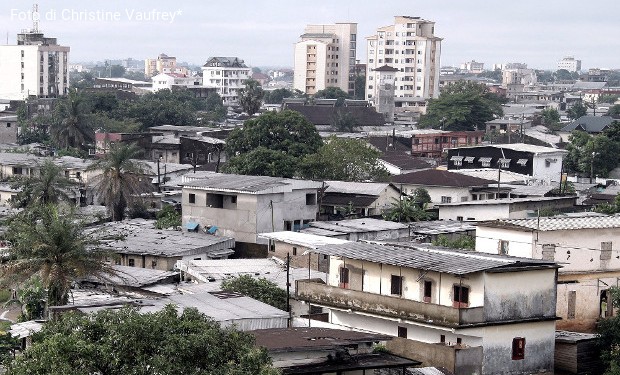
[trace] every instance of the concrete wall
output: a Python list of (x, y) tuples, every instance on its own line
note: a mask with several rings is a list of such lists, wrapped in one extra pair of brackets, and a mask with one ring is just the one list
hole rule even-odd
[(476, 226), (476, 245), (475, 250), (481, 252), (492, 254), (500, 254), (500, 241), (508, 241), (508, 255), (519, 257), (531, 258), (533, 254), (533, 247), (532, 242), (533, 236), (531, 231), (520, 231), (508, 229), (487, 227), (483, 226)]
[(276, 240), (273, 247), (273, 250), (269, 250), (268, 256), (274, 256), (286, 262), (287, 254), (290, 256), (290, 266), (296, 268), (309, 268), (313, 270), (317, 270), (323, 272), (328, 272), (329, 259), (330, 258), (322, 254), (312, 253), (308, 252), (308, 254), (303, 255), (304, 252), (312, 250), (312, 249), (298, 245), (294, 245)]
[(439, 220), (457, 220), (460, 216), (464, 220), (472, 220), (479, 221), (511, 218), (511, 212), (508, 204), (494, 204), (492, 205), (470, 205), (440, 206), (439, 211)]
[(19, 127), (17, 121), (13, 119), (5, 118), (0, 117), (0, 143), (17, 143), (17, 136)]
[(472, 200), (472, 196), (470, 192), (470, 188), (447, 187), (435, 186), (431, 186), (412, 184), (397, 184), (398, 188), (402, 185), (404, 192), (411, 195), (417, 188), (421, 187), (427, 190), (431, 198), (432, 203), (435, 204), (442, 203), (442, 197), (451, 197), (451, 203), (463, 202)]
[[(533, 177), (541, 179), (547, 179), (553, 181), (559, 181), (562, 165), (562, 161), (565, 156), (561, 153), (556, 154), (536, 155), (533, 156)], [(549, 160), (549, 163), (546, 161)]]

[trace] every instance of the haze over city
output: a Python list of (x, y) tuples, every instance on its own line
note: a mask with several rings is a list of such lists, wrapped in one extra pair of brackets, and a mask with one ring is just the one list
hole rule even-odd
[[(374, 33), (378, 27), (391, 24), (394, 15), (418, 16), (435, 22), (435, 34), (442, 39), (441, 65), (457, 65), (473, 59), (484, 62), (487, 69), (495, 63), (510, 62), (525, 62), (532, 68), (555, 69), (556, 62), (564, 56), (570, 55), (583, 60), (583, 69), (618, 67), (616, 51), (620, 48), (615, 17), (620, 7), (616, 1), (602, 0), (591, 6), (573, 1), (563, 3), (527, 0), (516, 3), (491, 3), (479, 0), (464, 2), (446, 1), (415, 1), (389, 0), (380, 2), (330, 1), (323, 0), (308, 2), (275, 0), (243, 3), (216, 1), (207, 2), (189, 1), (173, 3), (156, 0), (127, 2), (115, 1), (93, 3), (77, 1), (39, 1), (40, 27), (47, 35), (57, 37), (60, 43), (71, 46), (71, 60), (77, 62), (130, 57), (141, 59), (164, 52), (194, 64), (204, 64), (208, 55), (240, 56), (251, 66), (293, 66), (293, 47), (306, 24), (325, 24), (337, 22), (357, 22), (360, 41)], [(33, 4), (26, 2), (11, 2), (3, 0), (0, 5), (1, 44), (14, 44), (16, 31), (32, 28), (30, 13)], [(358, 43), (358, 59), (365, 59), (366, 43)]]

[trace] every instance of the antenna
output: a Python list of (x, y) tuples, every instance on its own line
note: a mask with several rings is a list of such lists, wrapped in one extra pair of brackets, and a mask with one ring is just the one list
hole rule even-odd
[(34, 4), (33, 5), (33, 10), (32, 15), (33, 27), (32, 32), (34, 33), (38, 33), (39, 31), (39, 21), (38, 4), (36, 3)]

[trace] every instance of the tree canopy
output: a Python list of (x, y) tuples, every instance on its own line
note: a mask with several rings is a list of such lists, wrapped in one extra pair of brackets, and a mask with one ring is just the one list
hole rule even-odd
[(265, 91), (264, 96), (264, 102), (268, 104), (281, 104), (285, 98), (301, 98), (305, 96), (305, 94), (298, 90), (291, 90), (284, 88), (281, 88), (269, 91)]
[(486, 122), (502, 115), (503, 111), (501, 105), (505, 101), (495, 94), (489, 92), (485, 85), (476, 83), (462, 81), (458, 81), (449, 85), (443, 89), (439, 98), (430, 100), (427, 109), (427, 113), (421, 117), (419, 126), (425, 128), (442, 128), (445, 130), (474, 130), (483, 128)]
[(606, 177), (610, 171), (617, 167), (620, 160), (620, 140), (616, 135), (618, 128), (613, 126), (609, 129), (609, 133), (604, 133), (592, 136), (582, 131), (573, 131), (569, 138), (569, 143), (566, 148), (568, 154), (564, 162), (565, 169), (570, 172), (579, 173), (586, 176), (590, 176), (591, 172), (596, 176)]
[(326, 89), (320, 90), (315, 93), (313, 97), (316, 99), (337, 99), (336, 104), (337, 107), (344, 105), (344, 99), (350, 99), (349, 94), (338, 87), (327, 87)]
[(575, 102), (572, 106), (567, 109), (567, 115), (570, 119), (574, 120), (586, 115), (587, 113), (587, 108), (582, 102), (578, 101), (579, 102)]
[(254, 336), (231, 328), (222, 328), (208, 317), (194, 309), (185, 309), (180, 314), (174, 306), (168, 305), (162, 311), (141, 314), (136, 308), (128, 307), (118, 310), (105, 310), (92, 315), (80, 315), (76, 313), (69, 313), (47, 323), (43, 330), (33, 336), (33, 345), (8, 365), (7, 375), (62, 375), (66, 374), (85, 375), (99, 374), (106, 375), (132, 374), (137, 375), (164, 374), (184, 374), (188, 375), (213, 374), (243, 375), (247, 374), (276, 375), (279, 371), (273, 368), (266, 349), (254, 347)]
[(44, 204), (57, 204), (61, 202), (67, 202), (70, 200), (69, 189), (77, 184), (64, 176), (63, 169), (50, 160), (46, 160), (39, 167), (39, 173), (35, 175), (24, 177), (22, 176), (14, 178), (11, 186), (19, 191), (11, 200), (11, 206), (18, 208), (22, 208), (35, 205)]
[(264, 278), (256, 279), (248, 275), (242, 275), (223, 281), (221, 286), (223, 290), (231, 291), (239, 293), (280, 309), (286, 311), (287, 307), (287, 295), (285, 290), (278, 287), (278, 285)]
[(317, 152), (306, 156), (301, 163), (300, 174), (303, 178), (314, 179), (349, 181), (387, 181), (390, 175), (383, 166), (379, 164), (378, 159), (380, 152), (370, 148), (366, 142), (358, 139), (342, 138), (332, 136)]
[(239, 90), (239, 104), (242, 108), (244, 112), (251, 116), (259, 111), (261, 106), (264, 93), (262, 88), (259, 82), (253, 79), (249, 79), (245, 81), (245, 87)]

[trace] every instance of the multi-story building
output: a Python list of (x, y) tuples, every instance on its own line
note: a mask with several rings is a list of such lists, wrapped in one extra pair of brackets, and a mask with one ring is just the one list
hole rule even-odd
[(144, 72), (147, 77), (151, 77), (159, 73), (177, 73), (176, 57), (168, 56), (162, 53), (155, 59), (145, 59), (145, 68)]
[(337, 87), (350, 94), (354, 94), (356, 55), (357, 23), (337, 23), (330, 25), (308, 25), (300, 37), (301, 41), (295, 44), (294, 88), (310, 95), (329, 87)]
[(439, 96), (439, 85), (441, 38), (434, 36), (434, 22), (415, 17), (403, 16), (395, 16), (395, 24), (377, 29), (377, 34), (367, 38), (367, 60), (366, 91), (367, 99), (375, 102), (379, 96), (380, 85), (379, 78), (381, 68), (385, 65), (397, 69), (394, 75), (394, 91), (396, 111), (424, 111), (425, 107), (418, 104), (430, 98), (435, 98)]
[(422, 244), (395, 246), (355, 242), (322, 246), (312, 252), (329, 257), (329, 268), (326, 281), (308, 280), (296, 280), (296, 295), (316, 317), (324, 313), (324, 320), (336, 326), (389, 335), (395, 338), (386, 345), (392, 353), (423, 362), (426, 366), (441, 366), (456, 374), (521, 374), (552, 371), (555, 335), (557, 266), (554, 262), (446, 249)]
[(221, 97), (224, 105), (232, 105), (238, 103), (238, 90), (244, 87), (244, 83), (251, 75), (251, 69), (245, 64), (243, 60), (236, 57), (210, 57), (202, 68), (203, 76), (203, 86), (216, 88), (217, 92)]
[(465, 71), (469, 73), (473, 73), (475, 74), (482, 73), (484, 70), (484, 63), (478, 62), (474, 60), (467, 62), (461, 64), (460, 69)]
[(569, 56), (565, 57), (557, 63), (557, 70), (564, 69), (570, 72), (579, 72), (581, 69), (581, 60), (577, 60), (572, 56)]
[(66, 94), (69, 86), (68, 69), (68, 58), (70, 47), (58, 45), (56, 38), (45, 37), (43, 33), (36, 29), (17, 34), (17, 45), (0, 45), (0, 99), (21, 100), (31, 97), (53, 98)]

